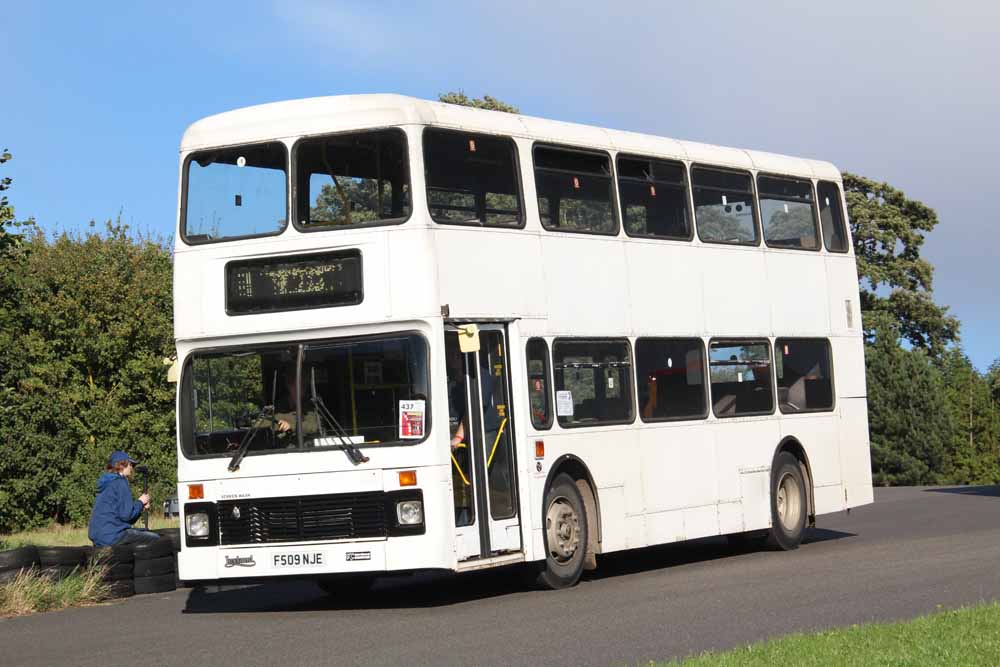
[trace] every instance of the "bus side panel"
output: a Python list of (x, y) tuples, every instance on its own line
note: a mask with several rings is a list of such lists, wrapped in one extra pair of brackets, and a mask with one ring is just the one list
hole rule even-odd
[(713, 248), (696, 258), (703, 266), (704, 301), (711, 306), (706, 309), (705, 322), (706, 331), (712, 336), (730, 336), (767, 335), (770, 331), (770, 296), (767, 292), (765, 276), (766, 267), (763, 253), (757, 249)]
[(847, 507), (853, 507), (873, 502), (869, 431), (866, 398), (841, 398), (841, 462), (843, 473), (844, 502)]
[[(546, 234), (541, 237), (545, 269), (544, 289), (547, 293), (548, 323), (550, 332), (607, 336), (611, 331), (628, 331), (631, 326), (628, 294), (622, 294), (622, 282), (626, 279), (627, 273), (623, 243), (616, 239), (606, 239), (577, 235)], [(525, 278), (523, 284), (538, 285)], [(585, 296), (585, 302), (581, 302), (581, 296)], [(518, 266), (522, 265), (525, 260), (520, 260)]]
[(843, 509), (842, 497), (839, 503), (830, 504), (831, 499), (836, 500), (840, 493), (842, 474), (840, 450), (840, 418), (836, 412), (796, 415), (785, 415), (782, 421), (782, 437), (794, 437), (805, 449), (811, 472), (817, 514)]
[[(844, 336), (860, 338), (862, 325), (861, 320), (857, 273), (854, 257), (850, 255), (827, 254), (825, 258), (827, 275), (827, 291), (830, 313), (830, 334), (835, 337)], [(817, 293), (817, 298), (823, 297)]]
[[(692, 336), (704, 330), (704, 302), (701, 289), (700, 268), (692, 262), (691, 247), (669, 245), (661, 241), (652, 242), (632, 239), (626, 249), (628, 264), (628, 280), (631, 302), (635, 307), (631, 308), (634, 330), (638, 335), (675, 336)], [(642, 304), (652, 305), (656, 307), (642, 307)]]
[(772, 328), (776, 335), (826, 335), (830, 327), (828, 304), (824, 297), (827, 278), (823, 263), (816, 261), (816, 256), (796, 251), (773, 251), (765, 254), (767, 267), (767, 293), (770, 303)]
[(714, 427), (718, 482), (719, 486), (719, 500), (724, 503), (731, 499), (739, 499), (742, 504), (744, 519), (744, 530), (752, 530), (769, 527), (769, 498), (759, 492), (758, 478), (765, 473), (769, 476), (770, 466), (774, 451), (780, 439), (780, 427), (778, 421), (772, 417), (751, 417), (720, 420), (716, 421)]

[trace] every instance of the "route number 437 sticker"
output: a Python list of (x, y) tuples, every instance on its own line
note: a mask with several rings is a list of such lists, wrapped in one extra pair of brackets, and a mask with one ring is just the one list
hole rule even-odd
[(399, 401), (399, 435), (400, 439), (423, 439), (425, 431), (425, 400), (410, 400), (408, 401)]

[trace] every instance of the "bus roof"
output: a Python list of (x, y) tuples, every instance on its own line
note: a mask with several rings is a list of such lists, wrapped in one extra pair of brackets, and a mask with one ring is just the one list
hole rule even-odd
[(187, 127), (181, 143), (182, 152), (213, 146), (232, 145), (292, 137), (324, 134), (334, 131), (415, 124), (454, 128), (474, 132), (509, 135), (545, 142), (644, 154), (737, 168), (841, 181), (839, 170), (832, 163), (764, 152), (726, 147), (508, 113), (478, 109), (392, 94), (362, 94), (309, 98), (247, 107), (207, 117)]

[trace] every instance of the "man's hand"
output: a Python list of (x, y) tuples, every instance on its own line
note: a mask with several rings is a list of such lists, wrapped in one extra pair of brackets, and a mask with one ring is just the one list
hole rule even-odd
[(150, 498), (148, 493), (144, 493), (137, 499), (142, 503), (144, 508), (148, 509), (150, 504)]
[(276, 423), (276, 428), (278, 432), (282, 433), (286, 432), (290, 430), (291, 426), (289, 422), (283, 419), (278, 419)]

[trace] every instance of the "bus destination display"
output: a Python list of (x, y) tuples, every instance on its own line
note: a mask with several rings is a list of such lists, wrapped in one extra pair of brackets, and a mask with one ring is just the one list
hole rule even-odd
[(229, 262), (226, 266), (226, 307), (229, 315), (239, 315), (359, 304), (363, 298), (363, 282), (360, 250), (352, 250), (288, 257), (267, 258)]

